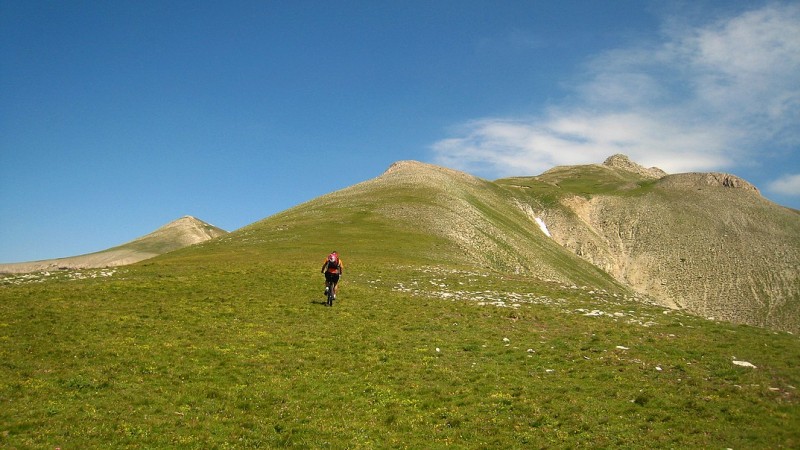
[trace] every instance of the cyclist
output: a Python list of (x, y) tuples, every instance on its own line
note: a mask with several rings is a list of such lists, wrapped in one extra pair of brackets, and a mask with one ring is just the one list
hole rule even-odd
[(343, 266), (342, 261), (336, 251), (332, 251), (326, 259), (322, 267), (321, 273), (324, 273), (326, 281), (325, 295), (327, 296), (332, 288), (333, 292), (333, 299), (335, 299), (338, 292), (338, 283), (343, 271)]

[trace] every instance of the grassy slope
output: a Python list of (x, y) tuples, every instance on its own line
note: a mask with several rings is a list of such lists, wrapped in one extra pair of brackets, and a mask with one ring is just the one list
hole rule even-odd
[[(800, 343), (796, 337), (755, 328), (715, 323), (642, 305), (613, 289), (593, 290), (531, 276), (503, 274), (464, 265), (459, 245), (385, 217), (386, 199), (362, 187), (345, 195), (333, 195), (301, 206), (224, 237), (117, 271), (114, 277), (0, 285), (0, 445), (13, 448), (159, 448), (289, 447), (298, 448), (488, 448), (572, 447), (681, 448), (796, 448), (800, 443), (800, 406), (796, 388), (800, 383)], [(322, 305), (321, 259), (334, 247), (341, 251), (347, 266), (339, 300), (332, 309)], [(379, 185), (393, 193), (392, 207), (430, 204), (433, 200), (422, 191)], [(732, 365), (732, 357), (755, 363), (757, 370)], [(324, 228), (333, 219), (340, 226)]]
[[(800, 344), (795, 336), (675, 315), (612, 296), (519, 278), (504, 278), (380, 264), (351, 264), (335, 307), (323, 307), (316, 253), (290, 260), (268, 252), (261, 255), (280, 262), (242, 262), (237, 254), (205, 261), (191, 257), (136, 266), (110, 279), (52, 282), (2, 288), (0, 391), (0, 443), (9, 447), (236, 447), (362, 448), (385, 447), (437, 448), (452, 444), (468, 448), (542, 446), (592, 447), (796, 448), (800, 441), (800, 407), (798, 399)], [(517, 309), (480, 304), (498, 299), (521, 304)], [(757, 364), (757, 370), (732, 365), (732, 357)]]

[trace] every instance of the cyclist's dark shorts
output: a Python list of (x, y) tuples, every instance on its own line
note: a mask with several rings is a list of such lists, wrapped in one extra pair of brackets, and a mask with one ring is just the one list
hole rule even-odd
[(326, 282), (334, 283), (338, 283), (340, 276), (338, 273), (333, 273), (325, 272)]

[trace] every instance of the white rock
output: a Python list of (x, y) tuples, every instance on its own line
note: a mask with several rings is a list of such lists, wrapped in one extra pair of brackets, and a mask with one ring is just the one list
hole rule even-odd
[(733, 364), (739, 366), (753, 368), (757, 368), (756, 366), (751, 363), (746, 361), (741, 361), (736, 360), (732, 361)]

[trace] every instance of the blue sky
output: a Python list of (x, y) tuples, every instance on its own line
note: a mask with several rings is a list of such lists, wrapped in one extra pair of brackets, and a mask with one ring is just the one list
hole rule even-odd
[(800, 6), (797, 2), (721, 1), (435, 1), (63, 2), (0, 1), (0, 263), (70, 256), (101, 250), (131, 240), (184, 215), (192, 215), (231, 231), (326, 193), (378, 176), (395, 160), (414, 159), (460, 169), (490, 179), (511, 175), (536, 175), (555, 165), (601, 162), (613, 153), (624, 153), (645, 166), (657, 166), (669, 172), (722, 171), (737, 174), (757, 185), (768, 199), (800, 209)]

